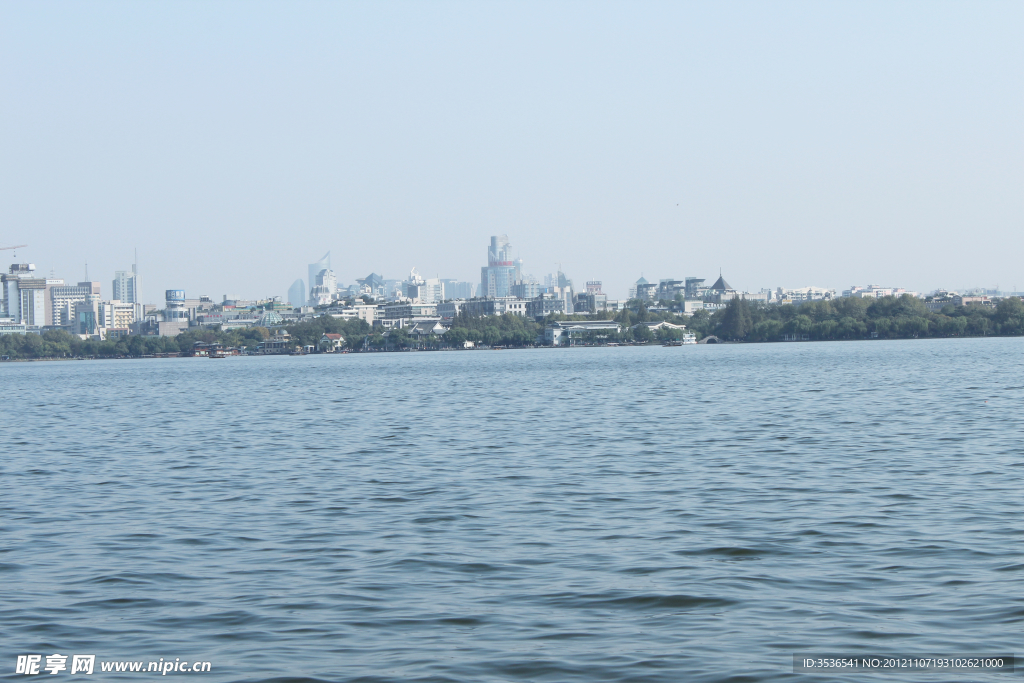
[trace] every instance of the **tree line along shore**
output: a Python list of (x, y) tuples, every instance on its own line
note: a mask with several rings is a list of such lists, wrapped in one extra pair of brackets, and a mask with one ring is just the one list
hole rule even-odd
[[(770, 305), (735, 298), (713, 314), (703, 309), (686, 318), (672, 312), (650, 311), (642, 302), (610, 318), (619, 324), (619, 332), (584, 333), (577, 342), (586, 346), (613, 343), (650, 343), (680, 338), (682, 329), (662, 328), (655, 331), (640, 323), (663, 321), (684, 326), (699, 339), (712, 336), (727, 342), (755, 342), (974, 337), (997, 336), (1024, 336), (1024, 300), (1009, 297), (994, 305), (945, 306), (941, 311), (930, 311), (922, 300), (908, 295), (875, 299), (848, 298), (808, 302), (801, 305)], [(513, 315), (475, 317), (462, 314), (453, 319), (450, 329), (438, 337), (415, 338), (402, 329), (385, 332), (358, 319), (342, 320), (325, 315), (306, 322), (283, 326), (297, 346), (316, 346), (325, 333), (341, 334), (350, 351), (461, 348), (469, 341), (488, 346), (521, 347), (538, 346), (546, 324), (556, 321), (609, 319), (600, 315), (550, 315), (541, 322)], [(9, 360), (77, 358), (118, 358), (190, 354), (197, 341), (253, 350), (273, 333), (267, 328), (253, 327), (223, 331), (218, 328), (192, 329), (174, 337), (131, 336), (108, 341), (84, 340), (63, 330), (49, 330), (39, 334), (0, 335), (0, 357)]]

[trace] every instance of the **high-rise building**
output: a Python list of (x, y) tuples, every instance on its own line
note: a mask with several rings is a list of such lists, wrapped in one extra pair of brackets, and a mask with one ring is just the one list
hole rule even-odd
[(317, 273), (311, 287), (309, 299), (310, 305), (327, 305), (331, 303), (337, 290), (337, 280), (333, 272), (330, 268), (324, 268)]
[(112, 285), (112, 299), (127, 303), (133, 304), (140, 303), (138, 295), (137, 278), (134, 265), (132, 271), (116, 271)]
[(461, 299), (469, 299), (473, 297), (475, 286), (473, 283), (460, 281), (453, 279), (441, 279), (440, 281), (444, 288), (444, 300)]
[(288, 302), (294, 307), (299, 307), (305, 304), (306, 300), (306, 293), (305, 284), (302, 279), (296, 279), (288, 290)]
[(448, 298), (446, 294), (444, 280), (438, 279), (425, 279), (413, 268), (408, 279), (403, 284), (405, 296), (417, 303), (432, 304), (437, 304)]
[[(330, 251), (328, 251), (320, 260), (308, 265), (308, 280), (311, 290), (315, 285), (317, 276), (324, 270), (331, 270), (330, 257)], [(308, 305), (317, 305), (311, 299)], [(291, 302), (295, 305), (300, 305), (296, 302)]]
[(89, 300), (92, 296), (97, 302), (100, 297), (100, 282), (80, 282), (76, 285), (53, 282), (51, 285), (48, 280), (49, 312), (48, 325), (75, 326), (75, 305)]
[(11, 264), (8, 274), (0, 275), (0, 285), (2, 289), (3, 316), (13, 319), (14, 323), (24, 324), (31, 328), (47, 325), (45, 300), (46, 278), (34, 278), (35, 264)]
[(480, 297), (503, 297), (510, 296), (511, 288), (515, 281), (516, 266), (511, 255), (511, 245), (506, 235), (492, 236), (488, 252), (488, 265), (481, 268), (481, 278)]

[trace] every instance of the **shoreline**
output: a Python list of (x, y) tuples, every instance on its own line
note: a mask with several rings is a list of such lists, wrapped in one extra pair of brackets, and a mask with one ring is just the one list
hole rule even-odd
[[(286, 353), (270, 354), (240, 354), (224, 358), (234, 358), (357, 355), (432, 352), (472, 352), (495, 351), (591, 349), (598, 348), (629, 348), (656, 347), (677, 348), (661, 343), (622, 343), (613, 344), (588, 345), (499, 347), (466, 349), (451, 348), (372, 350), (374, 351), (352, 350), (341, 352), (297, 354)], [(707, 343), (700, 342), (677, 346), (682, 349), (690, 346), (747, 345), (779, 345), (851, 342), (918, 341), (933, 341), (979, 339), (1005, 339), (1020, 338), (1024, 335), (972, 335), (952, 337), (898, 337), (894, 338), (770, 341), (719, 341)], [(66, 362), (108, 360), (160, 360), (181, 359), (212, 360), (208, 357), (181, 353), (175, 355), (113, 356), (18, 358), (0, 359), (0, 365), (7, 363), (42, 362)]]

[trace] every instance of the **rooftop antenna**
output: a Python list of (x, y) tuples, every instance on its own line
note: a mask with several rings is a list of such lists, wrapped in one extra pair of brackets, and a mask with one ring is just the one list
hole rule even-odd
[(88, 270), (88, 265), (86, 261), (85, 266), (85, 281), (87, 282), (89, 281)]

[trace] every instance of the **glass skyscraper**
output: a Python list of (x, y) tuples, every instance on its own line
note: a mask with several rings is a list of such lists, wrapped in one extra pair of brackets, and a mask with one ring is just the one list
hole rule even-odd
[[(321, 271), (331, 268), (330, 259), (330, 251), (328, 251), (320, 260), (308, 266), (308, 282), (312, 288), (316, 282), (317, 276)], [(293, 305), (298, 306), (307, 303), (305, 296), (303, 301), (299, 302), (291, 301)], [(309, 302), (309, 305), (316, 305), (313, 302)]]
[(481, 269), (481, 282), (480, 297), (503, 297), (510, 296), (515, 277), (516, 267), (511, 254), (511, 247), (507, 235), (491, 236), (491, 242), (488, 251), (488, 265)]

